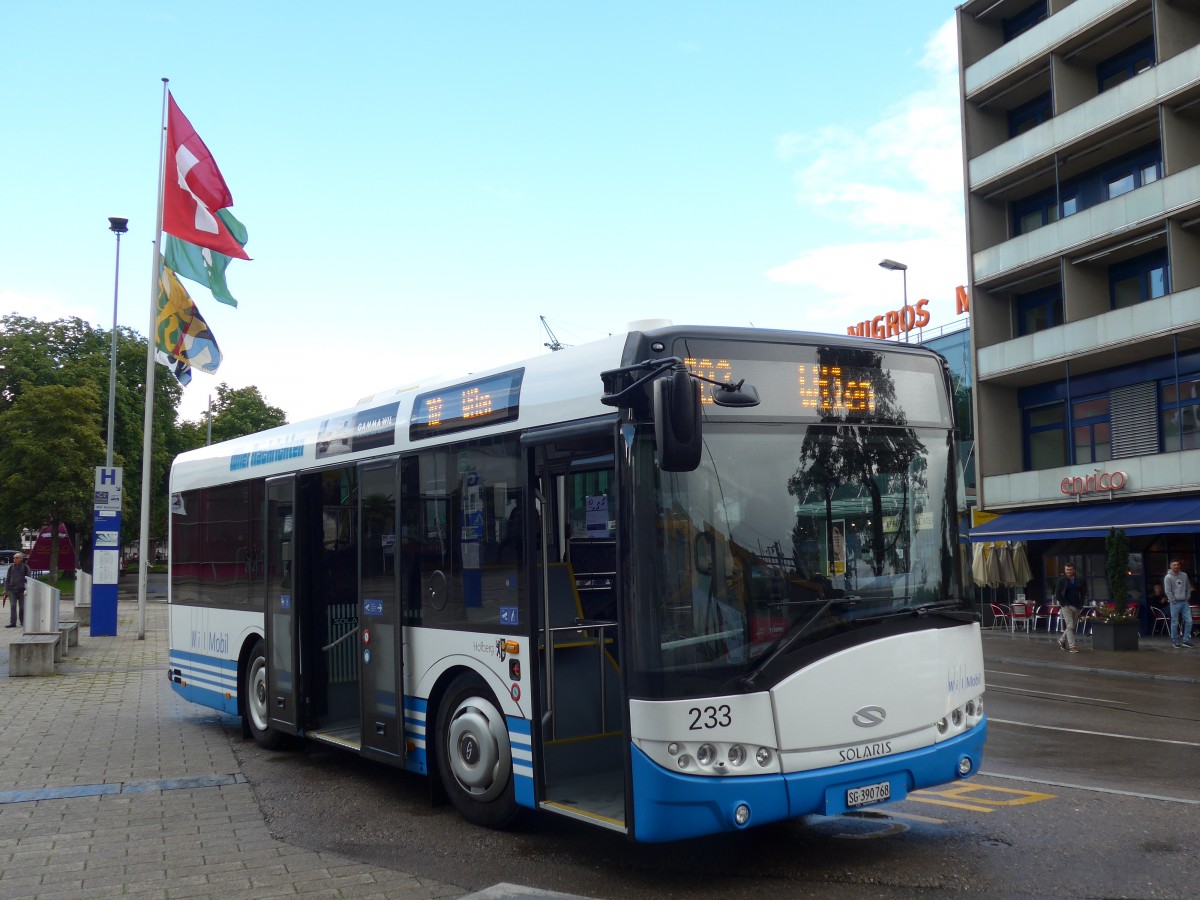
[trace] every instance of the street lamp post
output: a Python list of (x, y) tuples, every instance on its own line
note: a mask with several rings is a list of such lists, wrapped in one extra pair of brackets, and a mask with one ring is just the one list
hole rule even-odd
[(112, 469), (113, 463), (115, 408), (115, 390), (117, 347), (117, 324), (119, 277), (120, 247), (120, 236), (127, 232), (128, 219), (119, 217), (109, 217), (110, 229), (116, 236), (116, 259), (114, 281), (113, 319), (111, 337), (106, 450), (106, 468)]
[[(906, 264), (885, 258), (879, 264), (880, 267), (892, 271), (901, 271), (903, 282), (903, 299), (904, 307), (908, 307), (906, 277), (908, 268)], [(908, 331), (905, 331), (905, 343), (909, 342)]]

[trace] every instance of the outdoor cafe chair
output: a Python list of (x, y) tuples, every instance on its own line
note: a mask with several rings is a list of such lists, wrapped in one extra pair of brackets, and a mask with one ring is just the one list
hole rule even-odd
[(1027, 601), (1015, 601), (1010, 606), (1010, 619), (1012, 631), (1015, 631), (1018, 626), (1023, 628), (1028, 632), (1032, 631), (1035, 620), (1033, 604)]
[(1046, 603), (1037, 607), (1035, 614), (1034, 629), (1036, 630), (1042, 620), (1046, 620), (1047, 632), (1062, 630), (1064, 627), (1060, 614), (1061, 607), (1057, 604), (1051, 603)]
[(1161, 627), (1164, 634), (1170, 634), (1170, 623), (1169, 618), (1162, 608), (1155, 606), (1150, 607), (1152, 622), (1152, 635), (1158, 633), (1158, 629)]
[(1007, 629), (1011, 630), (1012, 626), (1012, 612), (1008, 607), (1001, 603), (992, 601), (990, 604), (993, 617), (992, 627), (1002, 626)]

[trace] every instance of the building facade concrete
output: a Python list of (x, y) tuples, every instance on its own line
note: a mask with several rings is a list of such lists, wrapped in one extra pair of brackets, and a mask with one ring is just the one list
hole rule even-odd
[(1195, 578), (1200, 522), (1200, 2), (1172, 0), (972, 0), (957, 8), (965, 181), (978, 501), (980, 508), (1001, 517), (972, 532), (973, 539), (1025, 540), (1035, 561), (1036, 584), (1044, 591), (1067, 560), (1081, 566), (1097, 599), (1109, 596), (1103, 577), (1104, 536), (1110, 527), (1124, 527), (1132, 545), (1130, 593), (1141, 597), (1175, 557)]

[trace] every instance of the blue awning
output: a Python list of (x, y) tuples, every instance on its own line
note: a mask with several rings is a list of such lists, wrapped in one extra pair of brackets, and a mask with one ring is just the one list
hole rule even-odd
[(1090, 537), (1105, 537), (1111, 528), (1121, 528), (1130, 536), (1200, 531), (1200, 497), (1176, 497), (1166, 499), (1114, 502), (1089, 502), (1066, 507), (1006, 513), (989, 522), (971, 529), (970, 538), (971, 542), (1054, 540)]

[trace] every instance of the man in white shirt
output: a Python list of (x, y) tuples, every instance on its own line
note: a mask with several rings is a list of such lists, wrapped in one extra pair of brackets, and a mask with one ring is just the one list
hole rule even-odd
[(1192, 589), (1187, 573), (1182, 571), (1180, 562), (1176, 559), (1170, 563), (1169, 570), (1164, 578), (1164, 591), (1170, 603), (1170, 632), (1173, 646), (1191, 648), (1192, 617), (1189, 603)]

